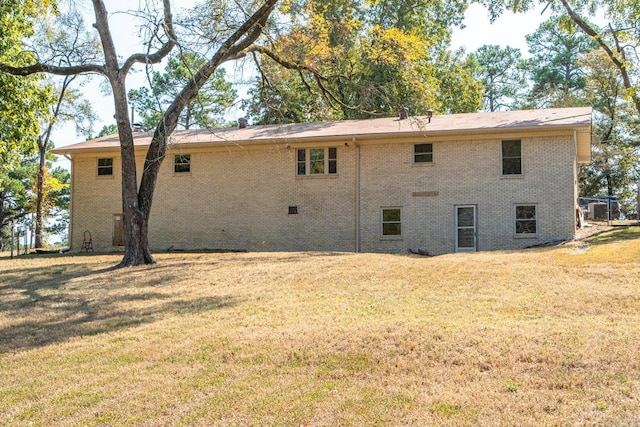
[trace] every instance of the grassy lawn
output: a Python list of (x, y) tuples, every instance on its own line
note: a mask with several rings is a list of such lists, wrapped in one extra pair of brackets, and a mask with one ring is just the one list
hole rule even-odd
[(116, 270), (109, 268), (121, 259), (116, 255), (36, 256), (0, 260), (0, 425), (271, 425), (275, 426), (450, 425), (640, 425), (640, 227), (604, 233), (585, 243), (522, 251), (447, 255), (430, 258), (408, 255), (307, 253), (158, 254), (158, 265)]

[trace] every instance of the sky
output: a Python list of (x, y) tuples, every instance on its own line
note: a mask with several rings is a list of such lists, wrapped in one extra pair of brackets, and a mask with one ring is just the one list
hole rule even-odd
[[(452, 41), (452, 49), (463, 48), (468, 52), (473, 52), (483, 45), (494, 44), (504, 47), (509, 46), (520, 49), (523, 55), (527, 57), (527, 47), (525, 36), (535, 31), (539, 24), (550, 17), (549, 11), (541, 16), (541, 9), (536, 9), (525, 14), (514, 14), (508, 11), (493, 23), (490, 22), (488, 13), (482, 5), (474, 4), (469, 7), (466, 13), (464, 23), (466, 28), (454, 30)], [(113, 101), (110, 95), (104, 95), (100, 90), (99, 78), (95, 78), (82, 88), (83, 93), (92, 103), (99, 117), (94, 127), (96, 133), (105, 125), (115, 123)], [(110, 19), (115, 41), (119, 54), (124, 57), (139, 50), (137, 32), (130, 24), (127, 15), (115, 14)], [(74, 126), (68, 123), (55, 126), (52, 139), (58, 147), (80, 142), (84, 139), (76, 135)], [(140, 87), (144, 81), (144, 73), (138, 72), (128, 76), (127, 83), (127, 89)], [(132, 7), (131, 0), (113, 0), (107, 3), (110, 10), (125, 9)], [(182, 0), (179, 5), (193, 4), (193, 0)], [(90, 23), (91, 15), (87, 9), (87, 22)], [(60, 166), (66, 166), (65, 161), (61, 161)], [(241, 115), (241, 112), (230, 113)]]

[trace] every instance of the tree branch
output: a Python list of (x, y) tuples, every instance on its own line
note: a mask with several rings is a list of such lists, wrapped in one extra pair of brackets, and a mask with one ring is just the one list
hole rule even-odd
[(263, 31), (263, 27), (278, 1), (279, 0), (266, 0), (264, 4), (231, 35), (220, 47), (210, 60), (197, 71), (164, 113), (162, 122), (157, 126), (148, 149), (139, 190), (139, 204), (143, 212), (149, 213), (152, 201), (152, 193), (161, 163), (165, 156), (168, 137), (176, 128), (180, 113), (197, 95), (199, 91), (222, 62), (240, 54), (245, 47), (251, 46)]
[[(324, 83), (328, 81), (333, 77), (336, 78), (345, 78), (345, 76), (337, 75), (328, 77), (321, 74), (315, 66), (311, 65), (304, 65), (291, 62), (284, 59), (265, 47), (253, 45), (249, 50), (253, 52), (261, 53), (269, 57), (283, 67), (291, 70), (298, 71), (298, 73), (305, 71), (311, 74), (316, 82), (321, 94), (333, 109), (334, 108), (333, 103), (336, 103), (346, 110), (362, 112), (366, 114), (376, 115), (380, 113), (364, 110), (358, 106), (348, 105), (337, 97)], [(310, 87), (307, 82), (303, 79), (301, 73), (300, 75), (303, 83), (311, 93)]]
[(121, 70), (125, 75), (135, 63), (153, 64), (161, 62), (173, 49), (177, 43), (177, 37), (173, 25), (173, 17), (171, 9), (170, 0), (163, 0), (164, 16), (163, 28), (169, 40), (161, 46), (155, 53), (151, 54), (142, 53), (131, 55), (125, 62)]
[(253, 28), (249, 34), (245, 36), (243, 40), (233, 46), (224, 57), (223, 62), (230, 60), (240, 54), (243, 56), (245, 55), (244, 50), (249, 48), (257, 39), (263, 32), (265, 26), (269, 16), (269, 14), (265, 14), (257, 23), (253, 25)]
[(66, 66), (62, 67), (38, 63), (29, 66), (21, 67), (14, 67), (6, 64), (0, 63), (0, 71), (17, 76), (26, 76), (42, 72), (56, 75), (65, 76), (87, 73), (94, 73), (105, 74), (105, 70), (104, 66), (93, 64), (70, 66)]
[(620, 48), (617, 36), (615, 30), (610, 27), (611, 33), (616, 45), (616, 52), (605, 42), (601, 35), (597, 32), (573, 10), (566, 0), (560, 0), (563, 6), (572, 20), (590, 37), (594, 38), (620, 72), (623, 82), (625, 88), (629, 93), (639, 114), (640, 112), (640, 98), (633, 87), (626, 65), (626, 59), (624, 50)]
[[(174, 102), (167, 110), (165, 116), (168, 117), (180, 111), (196, 96), (198, 91), (206, 82), (220, 64), (244, 53), (241, 49), (246, 49), (253, 44), (262, 32), (264, 24), (270, 15), (278, 0), (268, 0), (224, 42), (210, 60), (193, 75), (193, 77), (181, 92)], [(168, 126), (169, 134), (175, 129)]]

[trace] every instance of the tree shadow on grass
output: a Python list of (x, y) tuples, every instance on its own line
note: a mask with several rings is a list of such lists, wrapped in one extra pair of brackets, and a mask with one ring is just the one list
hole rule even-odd
[(159, 286), (181, 277), (181, 272), (175, 268), (155, 266), (130, 269), (110, 268), (92, 269), (90, 264), (55, 264), (44, 268), (39, 266), (0, 271), (0, 353), (32, 349), (52, 344), (64, 342), (75, 337), (96, 335), (125, 329), (156, 321), (167, 315), (185, 315), (223, 309), (237, 305), (236, 297), (226, 295), (218, 296), (184, 295), (169, 291)]
[(634, 226), (630, 226), (626, 227), (617, 227), (611, 230), (607, 230), (600, 232), (588, 237), (585, 241), (591, 245), (600, 245), (618, 241), (622, 241), (640, 239), (640, 227)]

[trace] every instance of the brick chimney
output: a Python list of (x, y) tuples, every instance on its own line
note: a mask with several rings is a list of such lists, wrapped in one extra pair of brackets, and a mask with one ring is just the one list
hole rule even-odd
[(248, 123), (248, 120), (245, 118), (243, 117), (238, 119), (238, 127), (239, 129), (243, 129), (247, 127)]

